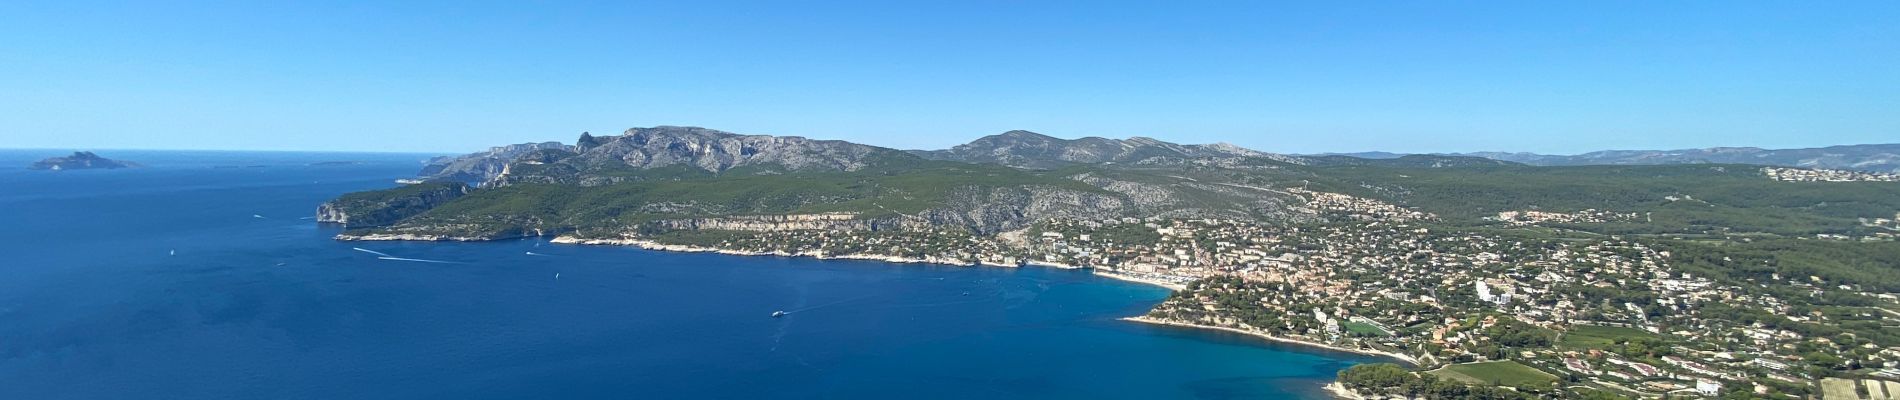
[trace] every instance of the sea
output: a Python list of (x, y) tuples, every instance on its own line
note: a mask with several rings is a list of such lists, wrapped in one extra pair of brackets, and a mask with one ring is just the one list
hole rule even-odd
[(1164, 288), (1103, 278), (1079, 270), (941, 266), (649, 251), (624, 247), (561, 245), (534, 238), (475, 243), (348, 242), (331, 239), (340, 229), (312, 221), (317, 204), (348, 192), (394, 187), (394, 179), (412, 177), (428, 154), (99, 150), (101, 156), (145, 164), (137, 169), (36, 171), (24, 168), (35, 160), (71, 153), (57, 150), (0, 150), (0, 399), (1104, 399), (1327, 399), (1321, 387), (1343, 368), (1377, 358), (1277, 343), (1231, 333), (1126, 322), (1170, 295)]

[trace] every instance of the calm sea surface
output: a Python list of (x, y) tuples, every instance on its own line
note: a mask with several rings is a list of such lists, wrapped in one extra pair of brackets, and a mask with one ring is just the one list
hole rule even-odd
[[(0, 150), (0, 399), (187, 398), (191, 399), (838, 398), (1325, 398), (1319, 387), (1340, 369), (1372, 358), (1285, 346), (1237, 335), (1134, 324), (1115, 319), (1139, 314), (1168, 295), (1167, 290), (1050, 268), (971, 268), (654, 252), (626, 248), (555, 245), (532, 240), (479, 243), (350, 243), (330, 240), (337, 230), (307, 220), (319, 203), (342, 193), (393, 186), (392, 179), (413, 175), (424, 154), (99, 151), (102, 156), (145, 163), (146, 169), (31, 172), (23, 166), (61, 151)], [(399, 257), (442, 262), (384, 261), (353, 246)], [(784, 318), (768, 317), (775, 310), (794, 311)]]

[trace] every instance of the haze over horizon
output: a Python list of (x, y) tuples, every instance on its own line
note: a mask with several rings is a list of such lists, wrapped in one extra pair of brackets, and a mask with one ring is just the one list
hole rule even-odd
[[(1717, 148), (1760, 148), (1768, 150), (1785, 150), (1847, 146), (1900, 144), (1900, 140), (1885, 142), (1849, 143), (1796, 147), (1729, 146), (1723, 145), (1674, 148), (1610, 148), (1564, 153), (1546, 153), (1511, 150), (1480, 150), (1458, 151), (1416, 152), (1377, 148), (1358, 150), (1310, 152), (1290, 152), (1247, 146), (1240, 147), (1268, 153), (1311, 156), (1386, 153), (1397, 155), (1426, 154), (1516, 153), (1549, 156), (1573, 156), (1606, 151), (1660, 151), (1695, 150)], [(263, 151), (361, 153), (406, 153), (456, 155), (480, 152), (494, 147), (523, 143), (558, 142), (573, 145), (574, 138), (549, 138), (545, 140), (524, 140), (512, 142), (478, 145), (464, 149), (440, 150), (404, 150), (352, 149), (270, 149), (170, 148), (141, 148), (41, 147), (0, 147), (0, 150), (34, 151), (39, 150), (60, 153), (72, 151), (115, 151), (119, 150), (136, 151)], [(936, 148), (908, 148), (888, 146), (871, 141), (847, 140), (851, 142), (901, 150), (944, 150), (969, 141)], [(1197, 144), (1234, 143), (1228, 142), (1184, 142), (1172, 140), (1166, 137), (1148, 136), (1148, 137), (1178, 144)], [(841, 140), (821, 136), (777, 135), (782, 136), (796, 136), (826, 140)], [(588, 131), (596, 136), (606, 136), (619, 135), (620, 131), (604, 134)], [(1089, 136), (1062, 137), (1049, 135), (1061, 139), (1073, 140)], [(1004, 132), (973, 136), (971, 140)], [(1135, 136), (1106, 138), (1121, 140)], [(758, 135), (746, 132), (730, 132), (737, 134)], [(696, 126), (679, 124), (660, 124), (678, 126)]]
[(0, 4), (0, 92), (0, 148), (273, 150), (466, 152), (514, 142), (571, 141), (582, 131), (611, 135), (633, 126), (692, 125), (746, 134), (796, 135), (906, 149), (940, 149), (1016, 128), (1064, 138), (1148, 136), (1179, 143), (1224, 142), (1275, 153), (1387, 151), (1413, 153), (1494, 151), (1572, 154), (1603, 150), (1727, 147), (1798, 148), (1895, 142), (1900, 126), (1900, 25), (1900, 4), (1890, 2), (1605, 4), (1567, 5), (1496, 3), (1445, 5), (982, 3), (895, 6), (877, 3), (564, 4), (524, 6), (449, 4), (78, 4), (65, 1)]

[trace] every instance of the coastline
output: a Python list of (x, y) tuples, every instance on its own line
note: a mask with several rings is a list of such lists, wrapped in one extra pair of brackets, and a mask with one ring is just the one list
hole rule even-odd
[(1181, 291), (1186, 290), (1186, 285), (1165, 280), (1138, 276), (1108, 271), (1101, 269), (1089, 269), (1093, 275), (1130, 282), (1147, 284), (1161, 287), (1169, 289), (1173, 291)]
[[(934, 257), (921, 258), (875, 254), (855, 254), (833, 255), (820, 252), (745, 251), (703, 246), (667, 244), (645, 239), (588, 239), (563, 235), (551, 239), (550, 243), (579, 245), (630, 246), (646, 250), (693, 253), (711, 253), (727, 255), (746, 256), (807, 257), (823, 260), (849, 260), (872, 261), (905, 264), (930, 264), (967, 267), (993, 267), (1014, 268), (1032, 266), (1062, 269), (1087, 269), (1092, 275), (1118, 280), (1155, 286), (1175, 291), (1186, 290), (1185, 284), (1165, 279), (1132, 275), (1095, 268), (1042, 261), (1029, 261), (1016, 265), (983, 261), (973, 262), (965, 260)], [(510, 239), (503, 238), (467, 237), (439, 235), (395, 234), (340, 235), (334, 236), (334, 240), (349, 241), (400, 241), (475, 242)]]
[[(819, 252), (794, 252), (774, 251), (768, 252), (744, 251), (702, 246), (666, 244), (644, 239), (586, 239), (570, 236), (557, 236), (549, 242), (563, 244), (631, 246), (647, 250), (751, 256), (807, 257), (823, 260), (850, 260), (875, 261), (904, 264), (931, 264), (966, 267), (992, 267), (1017, 268), (1021, 266), (988, 262), (971, 262), (964, 260), (933, 257), (920, 258), (873, 254), (858, 254), (832, 255)], [(1175, 291), (1185, 290), (1186, 285), (1166, 280), (1119, 273), (1100, 269), (1039, 261), (1029, 261), (1022, 265), (1063, 269), (1086, 269), (1093, 275), (1118, 280), (1155, 286)], [(405, 240), (400, 238), (390, 238), (389, 240)]]
[(1336, 380), (1324, 386), (1324, 389), (1335, 398), (1339, 399), (1358, 400), (1364, 400), (1365, 397), (1352, 390), (1346, 388)]
[(498, 240), (500, 238), (469, 237), (440, 235), (396, 234), (380, 234), (358, 235), (338, 234), (332, 239), (342, 241), (411, 241), (434, 242), (476, 242)]
[[(549, 243), (580, 245), (615, 246), (630, 246), (646, 250), (691, 253), (709, 253), (740, 256), (808, 257), (822, 260), (847, 260), (874, 261), (903, 264), (930, 264), (966, 267), (999, 267), (1014, 268), (1029, 266), (1063, 269), (1084, 269), (1096, 276), (1127, 282), (1150, 285), (1174, 291), (1184, 291), (1187, 285), (1166, 279), (1128, 274), (1103, 269), (1040, 261), (1030, 261), (1015, 265), (934, 257), (921, 258), (874, 254), (829, 255), (822, 252), (746, 251), (704, 246), (669, 244), (643, 239), (588, 239), (563, 235), (551, 239)], [(1119, 318), (1124, 321), (1189, 328), (1219, 330), (1260, 338), (1276, 342), (1357, 354), (1384, 357), (1414, 365), (1420, 364), (1415, 358), (1403, 354), (1350, 348), (1227, 327), (1203, 325), (1157, 319), (1143, 315)], [(389, 241), (484, 241), (496, 239), (480, 238), (383, 234), (348, 237), (339, 236), (338, 240)], [(1361, 400), (1366, 398), (1334, 381), (1324, 385), (1324, 390), (1335, 398)]]
[(1141, 323), (1192, 328), (1218, 330), (1246, 335), (1284, 343), (1321, 348), (1337, 351), (1390, 358), (1413, 365), (1420, 365), (1416, 358), (1404, 354), (1371, 350), (1349, 348), (1309, 341), (1277, 336), (1265, 333), (1249, 331), (1235, 328), (1195, 324), (1158, 319), (1145, 316), (1123, 317), (1121, 320)]

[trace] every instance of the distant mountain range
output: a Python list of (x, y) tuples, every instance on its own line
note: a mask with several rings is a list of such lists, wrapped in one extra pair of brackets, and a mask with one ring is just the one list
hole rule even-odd
[(1705, 163), (1747, 164), (1900, 173), (1900, 144), (1851, 145), (1801, 149), (1765, 149), (1749, 147), (1726, 147), (1678, 150), (1612, 150), (1573, 155), (1497, 152), (1410, 154), (1375, 151), (1370, 152), (1294, 155), (1265, 152), (1225, 143), (1203, 144), (1179, 144), (1146, 137), (1115, 139), (1096, 137), (1063, 139), (1020, 129), (987, 136), (943, 150), (900, 150), (833, 140), (818, 140), (792, 136), (744, 135), (697, 127), (659, 126), (631, 129), (618, 136), (593, 136), (585, 133), (573, 146), (556, 142), (515, 144), (461, 156), (439, 157), (429, 161), (419, 175), (424, 179), (459, 181), (478, 185), (502, 175), (510, 164), (529, 156), (555, 165), (514, 178), (545, 182), (612, 182), (623, 178), (593, 173), (601, 166), (621, 166), (639, 169), (674, 166), (716, 174), (763, 171), (852, 171), (882, 163), (905, 163), (907, 158), (998, 165), (1024, 169), (1045, 170), (1087, 164), (1177, 163), (1197, 159), (1258, 159), (1297, 165), (1375, 165), (1399, 167), (1443, 167), (1513, 163), (1539, 166), (1700, 164)]
[[(1731, 228), (1807, 233), (1867, 230), (1860, 221), (1894, 216), (1884, 197), (1897, 186), (1857, 185), (1850, 187), (1782, 185), (1759, 168), (1704, 168), (1693, 163), (1729, 163), (1879, 171), (1894, 171), (1900, 145), (1839, 146), (1821, 149), (1773, 150), (1738, 148), (1671, 151), (1621, 151), (1559, 156), (1513, 153), (1284, 155), (1223, 144), (1177, 144), (1146, 137), (1061, 139), (1023, 130), (987, 136), (945, 150), (901, 150), (834, 140), (732, 133), (697, 127), (661, 126), (630, 129), (612, 137), (583, 134), (571, 144), (552, 142), (503, 146), (472, 154), (433, 159), (418, 173), (422, 184), (346, 195), (322, 206), (321, 220), (349, 225), (347, 237), (470, 240), (577, 232), (604, 236), (685, 229), (752, 229), (760, 225), (873, 230), (956, 229), (985, 235), (1019, 229), (1050, 219), (1205, 218), (1293, 222), (1323, 220), (1342, 207), (1399, 212), (1366, 201), (1388, 202), (1472, 224), (1508, 211), (1610, 209), (1626, 212), (1659, 210), (1685, 197), (1727, 205), (1718, 209), (1693, 208), (1661, 225), (1640, 227), (1649, 232), (1694, 232)], [(1765, 207), (1758, 195), (1771, 192), (1788, 200), (1777, 204), (1827, 204), (1813, 212)], [(1665, 164), (1612, 169), (1582, 164)], [(1837, 201), (1852, 189), (1857, 202)], [(1773, 227), (1764, 214), (1786, 219)]]
[(1021, 168), (1047, 169), (1070, 164), (1115, 163), (1127, 163), (1157, 157), (1196, 158), (1205, 157), (1264, 157), (1288, 161), (1293, 159), (1283, 155), (1261, 152), (1225, 143), (1198, 145), (1177, 144), (1146, 137), (1134, 137), (1123, 140), (1094, 137), (1075, 139), (1062, 139), (1024, 130), (1014, 130), (1005, 133), (987, 136), (944, 150), (908, 150), (913, 154), (929, 159), (978, 163), (992, 163)]
[[(1350, 164), (1355, 162), (1336, 158), (1347, 157), (1369, 160), (1393, 160), (1420, 155), (1447, 157), (1473, 157), (1539, 166), (1610, 165), (1656, 165), (1712, 163), (1764, 165), (1900, 173), (1900, 144), (1849, 145), (1798, 149), (1765, 149), (1750, 147), (1724, 147), (1676, 150), (1612, 150), (1573, 155), (1552, 155), (1517, 152), (1488, 152), (1411, 154), (1376, 151), (1311, 155), (1290, 155), (1265, 152), (1225, 143), (1199, 145), (1177, 144), (1146, 137), (1115, 139), (1096, 137), (1062, 139), (1027, 131), (1017, 130), (984, 137), (944, 150), (912, 150), (908, 152), (928, 159), (997, 164), (1021, 168), (1047, 169), (1072, 164), (1137, 162), (1156, 157), (1194, 158), (1213, 157), (1261, 157), (1297, 164)], [(1470, 160), (1459, 161), (1449, 158), (1412, 158), (1412, 166), (1428, 166), (1432, 164), (1472, 164)]]
[[(1751, 147), (1720, 147), (1697, 149), (1665, 150), (1618, 150), (1600, 151), (1574, 155), (1553, 155), (1519, 152), (1495, 152), (1441, 153), (1437, 155), (1478, 157), (1541, 166), (1610, 165), (1656, 165), (1712, 163), (1749, 164), (1894, 173), (1900, 172), (1900, 144), (1864, 144), (1795, 149), (1766, 149)], [(1323, 156), (1345, 156), (1370, 159), (1394, 159), (1407, 154), (1374, 151), (1370, 152), (1324, 154)]]
[[(1774, 321), (1776, 330), (1800, 334), (1754, 345), (1788, 352), (1747, 351), (1788, 359), (1802, 337), (1849, 337), (1856, 346), (1819, 346), (1828, 366), (1871, 347), (1900, 348), (1891, 326), (1858, 319), (1773, 320), (1790, 305), (1812, 305), (1876, 316), (1874, 295), (1899, 289), (1900, 186), (1891, 175), (1721, 163), (1741, 163), (1891, 170), (1895, 145), (1791, 150), (1735, 149), (1601, 152), (1569, 157), (1506, 153), (1428, 154), (1281, 155), (1226, 144), (1182, 145), (1149, 138), (1056, 138), (1025, 131), (1004, 132), (944, 150), (901, 150), (841, 141), (732, 133), (694, 127), (632, 128), (612, 137), (583, 134), (572, 143), (529, 143), (434, 160), (403, 186), (344, 194), (317, 207), (316, 222), (341, 225), (340, 240), (476, 241), (539, 237), (553, 243), (632, 245), (650, 249), (968, 265), (1076, 265), (1143, 279), (1177, 283), (1199, 279), (1148, 316), (1238, 326), (1313, 330), (1327, 314), (1299, 320), (1315, 300), (1374, 307), (1352, 318), (1386, 317), (1392, 327), (1424, 321), (1500, 318), (1519, 327), (1465, 330), (1490, 349), (1535, 327), (1515, 318), (1551, 322), (1554, 329), (1510, 346), (1549, 347), (1571, 319), (1665, 326), (1647, 340), (1739, 337), (1761, 328), (1735, 319)], [(1429, 331), (1408, 328), (1402, 341), (1373, 342), (1395, 350), (1430, 339)], [(1486, 289), (1548, 296), (1511, 304)], [(1622, 299), (1682, 299), (1639, 307)]]

